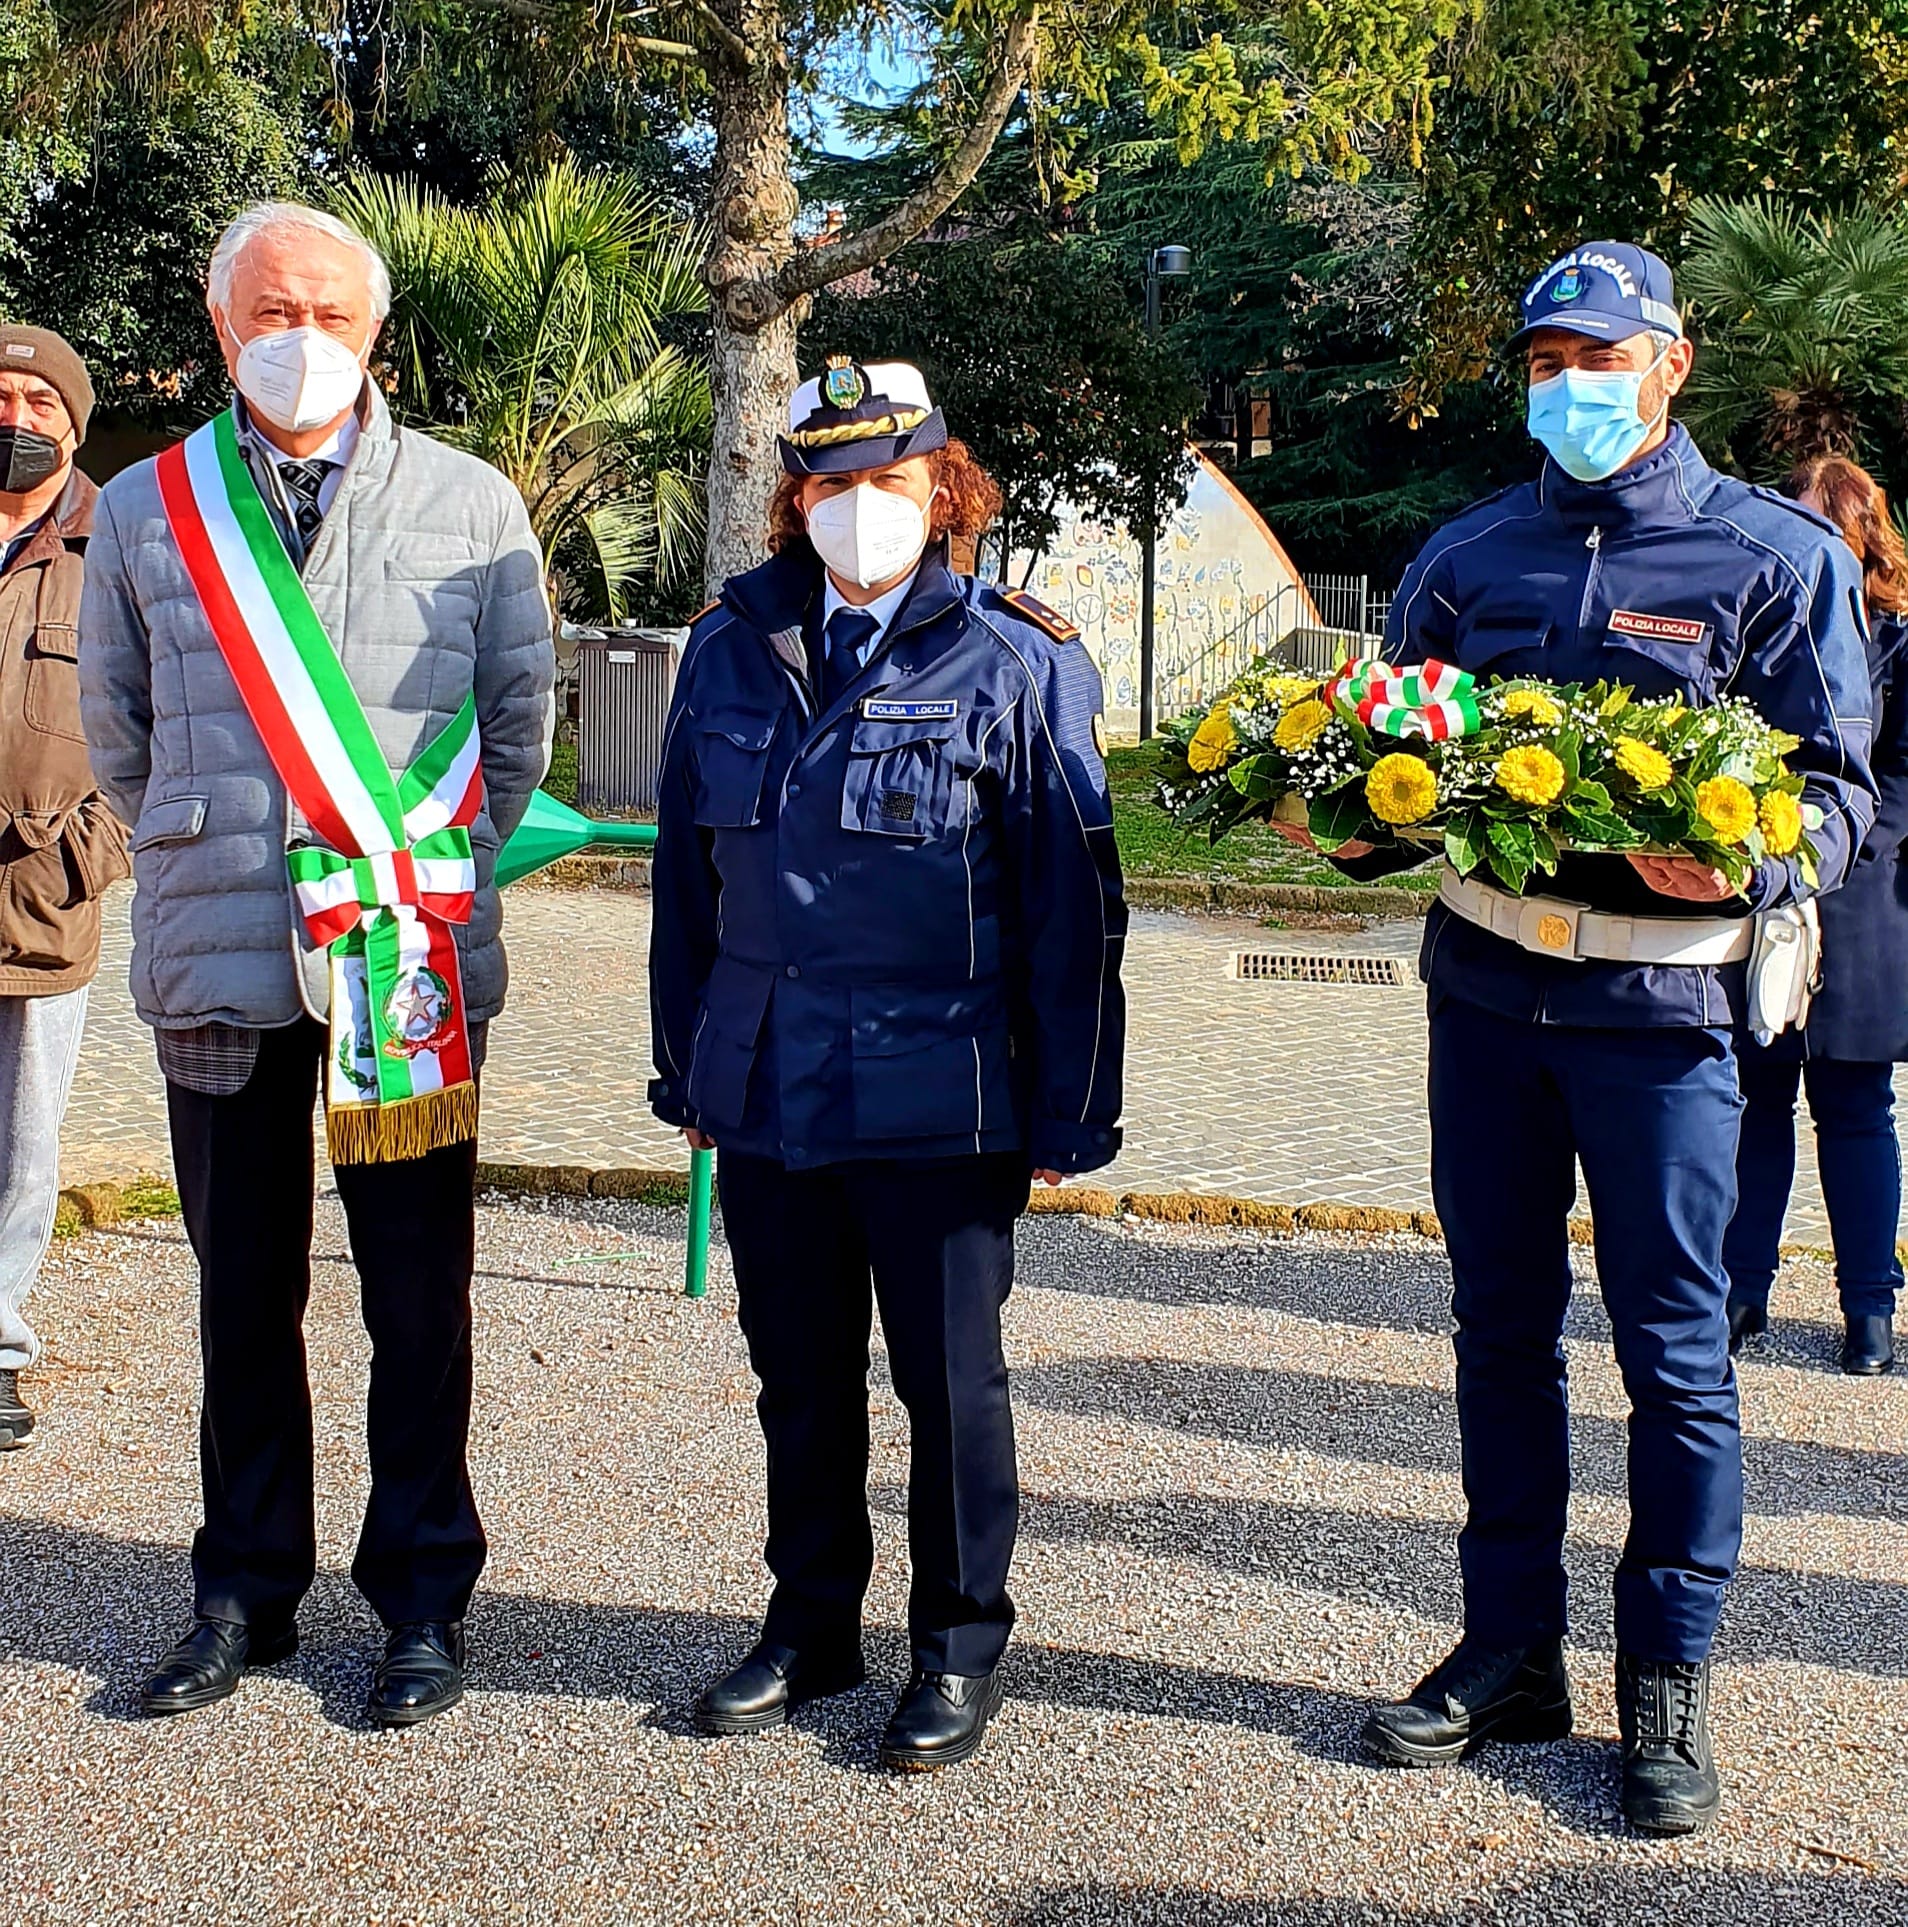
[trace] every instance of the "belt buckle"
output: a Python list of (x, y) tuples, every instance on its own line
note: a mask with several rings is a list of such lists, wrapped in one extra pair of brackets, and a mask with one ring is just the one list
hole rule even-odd
[(1517, 940), (1521, 947), (1540, 955), (1576, 960), (1581, 956), (1578, 947), (1580, 909), (1555, 899), (1535, 899), (1520, 905)]

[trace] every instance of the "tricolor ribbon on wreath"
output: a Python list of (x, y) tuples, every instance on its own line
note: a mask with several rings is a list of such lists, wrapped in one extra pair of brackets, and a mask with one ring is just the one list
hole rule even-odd
[(470, 699), (399, 778), (393, 778), (357, 695), (282, 544), (238, 444), (229, 411), (159, 456), (157, 477), (170, 527), (219, 649), (280, 778), (321, 844), (288, 853), (294, 898), (313, 942), (329, 950), (330, 1033), (325, 1084), (328, 1150), (335, 1164), (411, 1158), (476, 1136), (478, 1107), (454, 925), (469, 922), (476, 879), (469, 834), (483, 795), (474, 701)]
[(1418, 668), (1400, 671), (1378, 658), (1357, 658), (1349, 660), (1323, 690), (1323, 699), (1329, 706), (1342, 697), (1354, 706), (1359, 721), (1375, 731), (1396, 737), (1441, 740), (1470, 733), (1480, 727), (1472, 674), (1433, 659)]

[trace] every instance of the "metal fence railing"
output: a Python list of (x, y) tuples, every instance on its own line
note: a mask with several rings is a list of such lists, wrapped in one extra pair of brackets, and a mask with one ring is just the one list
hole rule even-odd
[(1373, 592), (1364, 576), (1311, 576), (1299, 584), (1288, 584), (1224, 633), (1203, 638), (1180, 631), (1161, 636), (1156, 671), (1156, 715), (1167, 719), (1207, 705), (1255, 661), (1272, 654), (1309, 673), (1328, 675), (1350, 656), (1371, 651), (1383, 631), (1391, 600), (1389, 592)]

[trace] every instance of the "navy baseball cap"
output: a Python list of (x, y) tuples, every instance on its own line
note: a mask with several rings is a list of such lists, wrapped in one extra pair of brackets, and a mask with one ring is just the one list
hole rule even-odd
[(1680, 338), (1684, 333), (1668, 265), (1653, 253), (1628, 243), (1596, 241), (1582, 244), (1552, 264), (1531, 283), (1521, 300), (1522, 324), (1506, 345), (1514, 349), (1539, 329), (1552, 328), (1617, 342), (1651, 329)]

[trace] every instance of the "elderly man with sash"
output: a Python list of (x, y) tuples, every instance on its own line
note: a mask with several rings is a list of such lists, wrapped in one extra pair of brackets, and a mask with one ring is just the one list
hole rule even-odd
[(134, 829), (134, 1001), (155, 1030), (186, 1227), (200, 1268), (204, 1522), (194, 1541), (195, 1624), (143, 1685), (148, 1713), (186, 1712), (230, 1695), (246, 1668), (287, 1659), (297, 1648), (296, 1610), (315, 1573), (312, 1412), (300, 1327), (310, 1285), (314, 1098), (322, 1087), (328, 1141), (373, 1345), (367, 1426), (372, 1488), (352, 1575), (390, 1633), (367, 1708), (379, 1724), (410, 1725), (450, 1707), (462, 1695), (463, 1619), (486, 1553), (467, 1468), (477, 1075), (506, 981), (492, 863), (547, 766), (554, 659), (540, 553), (518, 494), (496, 471), (393, 422), (365, 366), (391, 298), (385, 265), (357, 233), (312, 209), (278, 203), (245, 211), (211, 257), (207, 305), (238, 394), (229, 412), (109, 484), (99, 500), (80, 626), (85, 727), (104, 796)]

